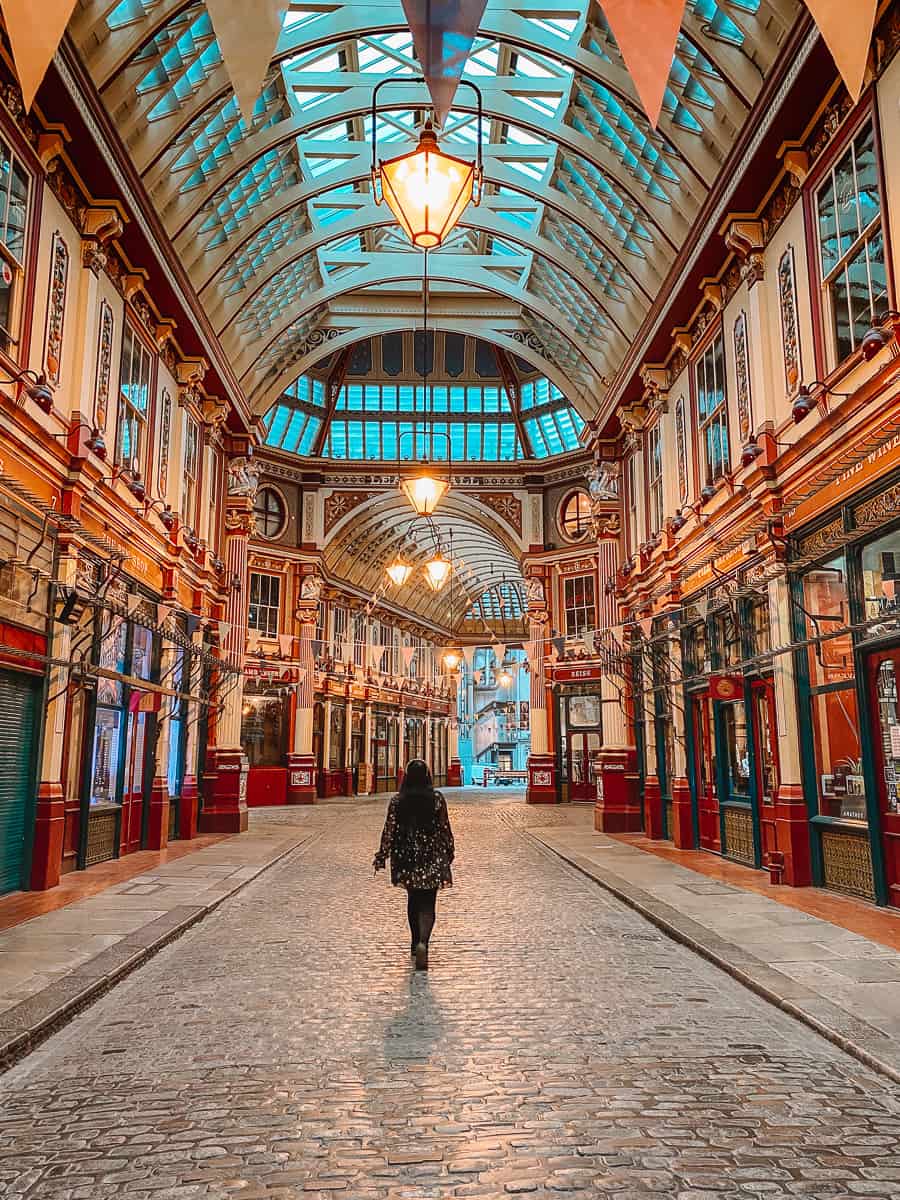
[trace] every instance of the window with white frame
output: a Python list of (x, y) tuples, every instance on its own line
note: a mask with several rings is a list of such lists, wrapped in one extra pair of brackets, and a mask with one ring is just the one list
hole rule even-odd
[(651, 534), (655, 534), (662, 528), (664, 499), (663, 483), (661, 427), (659, 421), (648, 431), (647, 444), (648, 513)]
[(888, 310), (887, 285), (878, 166), (873, 125), (868, 121), (837, 159), (816, 193), (820, 280), (824, 299), (824, 310), (833, 366), (842, 361), (856, 349), (874, 320)]
[(367, 619), (363, 613), (355, 613), (353, 619), (353, 662), (358, 667), (363, 667), (364, 661), (365, 649), (367, 641)]
[(337, 663), (344, 663), (344, 644), (348, 639), (349, 613), (346, 608), (338, 606), (333, 609), (334, 617), (333, 625), (332, 656)]
[(637, 481), (637, 454), (632, 454), (627, 461), (625, 474), (628, 536), (630, 549), (634, 551), (639, 541), (638, 528)]
[(131, 471), (144, 471), (144, 460), (146, 449), (152, 364), (151, 355), (132, 328), (126, 324), (123, 335), (120, 375), (120, 399), (116, 461)]
[(181, 518), (183, 524), (193, 530), (197, 511), (197, 496), (200, 468), (200, 443), (199, 424), (189, 415), (185, 414), (183, 458), (183, 468)]
[(31, 176), (5, 139), (0, 138), (0, 345), (8, 354), (17, 344), (23, 292), (27, 234), (31, 194)]
[(279, 634), (281, 581), (280, 576), (250, 572), (250, 596), (248, 614), (248, 628), (256, 631), (262, 636), (268, 638), (276, 638)]
[(724, 338), (718, 332), (697, 363), (695, 372), (699, 437), (703, 456), (704, 484), (712, 485), (728, 471), (730, 464), (728, 437), (724, 347)]
[(565, 632), (567, 636), (578, 634), (586, 630), (591, 630), (595, 628), (596, 617), (595, 580), (592, 574), (563, 578), (563, 603), (565, 619)]

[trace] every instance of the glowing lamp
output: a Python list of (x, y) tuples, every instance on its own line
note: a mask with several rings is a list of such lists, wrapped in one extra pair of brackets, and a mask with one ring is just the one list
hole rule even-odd
[(448, 671), (455, 671), (459, 666), (462, 659), (461, 652), (455, 648), (448, 648), (443, 655), (443, 664)]
[(444, 153), (438, 148), (437, 138), (430, 122), (426, 122), (417, 147), (414, 151), (380, 163), (374, 174), (380, 183), (380, 197), (376, 186), (376, 198), (385, 200), (414, 246), (424, 250), (438, 247), (457, 224), (463, 211), (472, 198), (480, 174), (476, 165)]
[(508, 671), (504, 670), (497, 677), (497, 682), (500, 687), (505, 688), (509, 688), (513, 682), (511, 674)]
[(414, 476), (401, 480), (400, 489), (411, 505), (418, 516), (429, 516), (433, 514), (438, 504), (449, 487), (448, 481), (428, 473), (427, 467), (424, 463), (422, 472)]
[(452, 563), (439, 551), (424, 565), (426, 581), (432, 590), (436, 592), (440, 591), (450, 577), (452, 570)]
[(398, 556), (386, 568), (386, 572), (394, 585), (400, 588), (407, 580), (412, 570), (412, 566)]

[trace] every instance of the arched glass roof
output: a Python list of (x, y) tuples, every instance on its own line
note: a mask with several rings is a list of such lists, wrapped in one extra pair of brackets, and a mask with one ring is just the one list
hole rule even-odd
[[(342, 357), (331, 356), (324, 372), (302, 376), (288, 387), (264, 419), (267, 446), (303, 456), (362, 461), (417, 461), (424, 457), (438, 461), (487, 462), (545, 458), (579, 449), (583, 420), (558, 388), (520, 359), (512, 358), (483, 341), (441, 333), (428, 339), (429, 383), (422, 382), (421, 338), (398, 336), (367, 340)], [(409, 373), (418, 358), (419, 377)]]
[[(204, 0), (80, 0), (69, 30), (246, 393), (260, 413), (311, 367), (311, 350), (333, 336), (348, 343), (372, 333), (389, 310), (416, 324), (408, 299), (421, 291), (421, 261), (370, 195), (371, 89), (381, 78), (419, 73), (400, 0), (372, 6), (332, 0), (326, 5), (292, 2), (264, 89), (249, 125), (241, 119)], [(588, 1), (498, 0), (487, 7), (464, 74), (483, 89), (486, 189), (482, 205), (468, 209), (453, 236), (431, 258), (434, 308), (507, 349), (527, 344), (544, 375), (586, 416), (594, 415), (605, 393), (604, 380), (621, 362), (719, 173), (801, 8), (799, 0), (687, 0), (658, 128), (649, 126), (599, 5)], [(399, 81), (385, 92), (377, 120), (378, 145), (385, 155), (407, 149), (429, 111), (425, 86)], [(472, 155), (479, 130), (469, 89), (461, 89), (440, 136), (451, 153)]]

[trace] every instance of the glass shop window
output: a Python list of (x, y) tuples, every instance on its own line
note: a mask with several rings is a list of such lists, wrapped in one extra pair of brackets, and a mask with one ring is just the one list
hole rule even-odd
[(753, 651), (753, 655), (763, 655), (769, 653), (771, 649), (771, 620), (769, 606), (767, 599), (762, 599), (751, 604), (749, 614), (749, 626)]
[(96, 714), (92, 760), (92, 779), (90, 801), (91, 805), (118, 803), (118, 779), (121, 765), (122, 743), (121, 733), (124, 716), (123, 710), (98, 706)]
[(0, 137), (0, 348), (15, 357), (14, 350), (18, 343), (18, 334), (22, 307), (28, 221), (31, 195), (31, 176), (7, 142)]
[(731, 668), (737, 666), (743, 659), (742, 649), (741, 628), (733, 612), (730, 608), (716, 614), (713, 619), (715, 648), (716, 652), (717, 664), (719, 668)]
[(250, 598), (248, 612), (248, 628), (259, 632), (263, 637), (277, 638), (279, 630), (280, 606), (280, 577), (252, 572), (250, 576)]
[(878, 168), (873, 125), (866, 123), (828, 173), (816, 196), (820, 277), (825, 317), (831, 344), (831, 365), (839, 364), (856, 349), (872, 322), (889, 308)]
[(123, 335), (121, 365), (117, 447), (116, 462), (131, 471), (145, 473), (145, 461), (152, 366), (151, 355), (130, 326), (126, 324)]
[(696, 364), (696, 388), (699, 437), (703, 453), (704, 485), (712, 485), (730, 469), (730, 462), (727, 415), (724, 340), (719, 332)]
[(566, 635), (575, 635), (595, 628), (596, 621), (595, 608), (595, 581), (593, 575), (566, 577), (563, 582), (563, 592)]
[(862, 764), (860, 720), (856, 696), (852, 638), (849, 632), (831, 638), (824, 635), (844, 628), (850, 620), (846, 557), (842, 555), (809, 570), (802, 581), (806, 636), (815, 640), (808, 650), (810, 689), (810, 715), (816, 762), (816, 780), (819, 811), (825, 816), (853, 821), (866, 821)]
[(750, 759), (746, 712), (743, 702), (739, 701), (721, 705), (721, 714), (728, 772), (729, 797), (733, 799), (750, 800)]
[(686, 673), (692, 675), (701, 675), (709, 673), (710, 669), (709, 642), (707, 634), (707, 627), (705, 622), (699, 622), (686, 628), (683, 641), (684, 667)]
[(866, 621), (872, 623), (867, 631), (868, 636), (882, 633), (900, 624), (900, 530), (895, 530), (867, 546), (862, 550), (862, 571)]
[(329, 769), (333, 771), (343, 769), (345, 762), (345, 749), (346, 729), (345, 710), (342, 705), (332, 705), (331, 714), (331, 725), (329, 755)]
[(273, 692), (260, 694), (245, 694), (242, 712), (241, 744), (251, 767), (271, 767), (283, 766), (287, 748), (288, 724), (287, 702), (285, 697)]
[[(185, 765), (184, 760), (184, 740), (186, 704), (179, 696), (166, 698), (169, 709), (168, 738), (167, 788), (170, 796), (181, 796)], [(174, 665), (167, 685), (177, 692), (186, 691), (190, 673), (185, 667), (187, 656), (185, 650), (179, 646), (174, 653)]]

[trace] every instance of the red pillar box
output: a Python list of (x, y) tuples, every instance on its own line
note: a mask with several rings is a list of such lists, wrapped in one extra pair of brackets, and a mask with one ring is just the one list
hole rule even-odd
[(185, 775), (178, 810), (178, 832), (180, 840), (192, 840), (197, 836), (198, 828), (198, 820), (199, 798), (196, 775)]
[(446, 787), (458, 787), (462, 785), (461, 774), (461, 762), (457, 757), (450, 761), (447, 774)]
[(167, 848), (168, 840), (170, 803), (166, 780), (157, 776), (153, 781), (149, 807), (147, 831), (146, 849), (161, 850)]
[(777, 851), (783, 855), (784, 863), (782, 882), (791, 886), (808, 886), (812, 883), (809, 821), (807, 808), (801, 785), (784, 784), (778, 789), (775, 815)]
[(313, 755), (290, 753), (287, 757), (288, 778), (287, 785), (287, 804), (291, 805), (300, 804), (315, 804), (317, 799), (316, 776), (317, 766)]
[(337, 770), (326, 770), (324, 773), (324, 794), (327, 797), (338, 796), (344, 797), (346, 793), (347, 782), (346, 780), (347, 772), (342, 769)]
[(682, 777), (673, 779), (672, 796), (673, 830), (669, 831), (675, 847), (682, 849), (693, 849), (695, 845), (691, 799), (689, 784), (686, 778)]
[(208, 768), (205, 778), (204, 806), (200, 814), (199, 827), (202, 833), (243, 833), (248, 828), (248, 811), (246, 801), (247, 764), (241, 750), (210, 747), (208, 753)]
[(526, 793), (526, 802), (532, 804), (557, 804), (556, 769), (555, 758), (551, 755), (530, 755), (527, 762), (528, 782)]
[(659, 840), (663, 838), (663, 821), (661, 792), (658, 777), (649, 774), (645, 779), (644, 796), (645, 832), (647, 838)]
[(597, 793), (594, 814), (594, 828), (599, 831), (610, 833), (639, 832), (641, 828), (641, 818), (638, 793), (638, 779), (636, 771), (636, 753), (633, 748), (604, 749), (599, 752), (597, 763)]
[(60, 882), (65, 824), (65, 798), (60, 784), (56, 782), (42, 782), (38, 788), (35, 830), (32, 855), (30, 886), (32, 890), (45, 890), (56, 886)]

